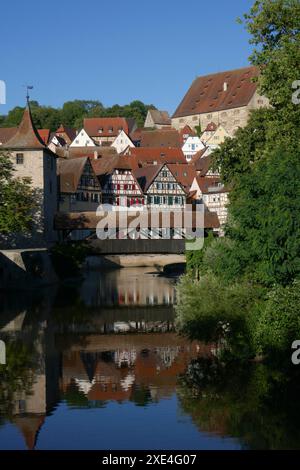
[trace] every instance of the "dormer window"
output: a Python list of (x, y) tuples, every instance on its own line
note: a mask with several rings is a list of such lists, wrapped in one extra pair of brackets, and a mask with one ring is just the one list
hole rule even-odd
[(101, 129), (98, 129), (98, 133), (101, 134), (103, 133), (103, 128), (99, 128)]
[(113, 129), (111, 126), (108, 130), (111, 135), (113, 133)]

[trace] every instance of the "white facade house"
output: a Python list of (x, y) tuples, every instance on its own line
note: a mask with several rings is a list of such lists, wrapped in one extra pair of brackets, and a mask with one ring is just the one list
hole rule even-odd
[(219, 177), (209, 177), (208, 175), (204, 177), (195, 177), (190, 189), (191, 192), (196, 191), (195, 199), (200, 202), (203, 202), (205, 206), (209, 209), (209, 211), (217, 213), (220, 224), (220, 227), (216, 230), (220, 235), (224, 235), (224, 226), (227, 220), (228, 212), (228, 208), (227, 208), (229, 200), (228, 199), (229, 191), (224, 186)]
[(81, 129), (80, 133), (79, 131), (75, 138), (70, 145), (70, 147), (96, 147), (96, 145), (92, 138), (90, 137), (84, 129)]
[(115, 139), (111, 146), (115, 148), (118, 154), (122, 153), (123, 152), (128, 148), (134, 148), (135, 146), (124, 130), (122, 130)]
[(212, 146), (213, 147), (218, 146), (223, 143), (224, 143), (226, 137), (227, 138), (231, 138), (231, 136), (224, 127), (225, 126), (219, 125), (216, 130), (206, 141), (206, 145), (210, 147)]
[(191, 136), (189, 137), (188, 137), (182, 148), (182, 150), (184, 154), (187, 161), (187, 162), (191, 161), (191, 160), (194, 155), (205, 147), (203, 143), (201, 141), (199, 137), (195, 136)]

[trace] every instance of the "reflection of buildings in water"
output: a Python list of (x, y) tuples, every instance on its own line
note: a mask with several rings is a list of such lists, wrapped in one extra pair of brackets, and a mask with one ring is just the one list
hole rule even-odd
[(18, 378), (18, 387), (11, 389), (10, 377), (9, 372), (5, 377), (7, 381), (1, 383), (3, 392), (13, 389), (12, 402), (8, 404), (9, 408), (8, 415), (10, 420), (19, 430), (23, 436), (28, 449), (34, 449), (38, 433), (45, 420), (46, 416), (58, 401), (59, 397), (59, 371), (60, 361), (54, 345), (54, 336), (48, 323), (47, 318), (48, 311), (46, 302), (41, 310), (42, 314), (39, 318), (35, 313), (31, 318), (31, 312), (25, 310), (11, 318), (11, 312), (1, 316), (0, 337), (5, 338), (6, 343), (12, 348), (18, 344), (22, 345), (21, 352), (17, 349), (18, 360), (24, 360), (22, 355), (24, 350), (28, 351), (23, 368), (19, 371), (25, 376)]
[[(200, 346), (196, 343), (190, 343), (172, 333), (165, 334), (129, 335), (120, 337), (110, 336), (111, 337), (95, 336), (86, 338), (87, 342), (85, 351), (78, 351), (75, 345), (70, 352), (63, 353), (62, 364), (62, 390), (66, 392), (72, 383), (77, 383), (78, 390), (84, 393), (89, 401), (120, 401), (133, 400), (137, 390), (141, 389), (149, 391), (149, 395), (152, 400), (158, 400), (171, 395), (175, 391), (178, 375), (184, 372), (189, 362), (201, 352), (207, 354), (210, 349)], [(90, 361), (83, 357), (93, 355), (94, 376), (90, 375), (91, 369), (86, 366)], [(123, 344), (118, 347), (118, 342)]]
[(175, 290), (173, 285), (168, 279), (158, 276), (154, 268), (146, 270), (143, 268), (128, 268), (107, 272), (104, 275), (100, 273), (90, 273), (81, 288), (81, 297), (87, 305), (105, 305), (109, 306), (116, 305), (127, 305), (131, 306), (140, 305), (148, 306), (163, 305), (173, 305), (175, 300)]

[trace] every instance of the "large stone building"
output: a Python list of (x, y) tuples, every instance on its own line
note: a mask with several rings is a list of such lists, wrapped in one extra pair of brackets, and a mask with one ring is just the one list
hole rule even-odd
[(24, 112), (23, 118), (17, 130), (11, 138), (5, 144), (5, 148), (11, 156), (14, 165), (15, 173), (15, 177), (25, 178), (26, 177), (31, 179), (31, 185), (35, 192), (35, 200), (37, 208), (34, 214), (34, 221), (30, 235), (19, 234), (14, 239), (19, 248), (24, 248), (28, 246), (41, 247), (50, 245), (56, 241), (57, 237), (54, 227), (54, 217), (58, 207), (58, 194), (57, 185), (56, 162), (57, 156), (50, 150), (49, 150), (41, 138), (33, 123), (29, 105), (28, 105)]
[(247, 67), (245, 68), (198, 77), (193, 83), (176, 110), (172, 118), (172, 128), (181, 129), (188, 125), (192, 128), (200, 125), (202, 130), (206, 129), (208, 124), (213, 122), (224, 127), (232, 136), (239, 127), (244, 127), (247, 123), (250, 111), (259, 108), (269, 106), (268, 98), (260, 96), (257, 90), (257, 83), (253, 80), (259, 76), (259, 69), (256, 67)]

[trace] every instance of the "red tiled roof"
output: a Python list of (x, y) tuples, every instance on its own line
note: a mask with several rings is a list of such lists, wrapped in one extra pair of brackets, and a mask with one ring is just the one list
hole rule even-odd
[[(173, 118), (212, 112), (246, 106), (253, 96), (257, 88), (257, 84), (251, 80), (259, 76), (259, 67), (247, 67), (240, 69), (203, 76), (196, 79), (193, 83), (175, 112)], [(224, 92), (224, 84), (227, 83), (227, 90)]]
[(141, 136), (141, 147), (156, 147), (177, 148), (181, 148), (181, 141), (180, 136), (177, 130), (173, 129), (156, 129), (158, 130), (146, 131), (142, 131)]
[(138, 147), (129, 149), (128, 154), (133, 160), (133, 166), (136, 167), (149, 165), (157, 163), (157, 164), (170, 163), (186, 164), (186, 160), (182, 151), (180, 148), (156, 148)]
[(138, 128), (134, 130), (130, 135), (130, 139), (134, 142), (140, 141), (141, 139), (142, 133), (144, 130), (144, 128)]
[(45, 144), (42, 140), (40, 136), (33, 123), (31, 114), (29, 106), (27, 106), (24, 112), (22, 120), (17, 130), (13, 136), (5, 143), (5, 147), (9, 149), (45, 149), (47, 148)]
[(6, 143), (8, 141), (14, 136), (18, 129), (17, 127), (10, 127), (8, 128), (0, 128), (0, 145), (2, 145)]
[(228, 188), (225, 188), (224, 185), (218, 185), (222, 182), (221, 181), (219, 177), (197, 177), (197, 182), (202, 193), (204, 194), (208, 194), (228, 192)]
[(59, 128), (56, 130), (55, 134), (66, 134), (68, 138), (72, 141), (75, 139), (76, 135), (76, 129), (67, 127), (62, 124), (61, 124)]
[(145, 167), (136, 169), (133, 173), (139, 184), (144, 193), (145, 192), (147, 191), (152, 182), (159, 173), (161, 169), (162, 169), (164, 165), (152, 165)]
[[(0, 128), (0, 145), (4, 144), (12, 138), (16, 133), (18, 129), (18, 127), (11, 127), (7, 128)], [(41, 138), (45, 145), (47, 145), (49, 141), (50, 135), (50, 130), (48, 129), (37, 129), (40, 138)]]
[(203, 157), (201, 157), (194, 161), (195, 170), (197, 171), (199, 176), (205, 176), (208, 172), (212, 164), (212, 160), (210, 154), (209, 156)]
[(196, 132), (193, 130), (192, 130), (190, 126), (186, 125), (185, 126), (185, 127), (180, 130), (179, 133), (182, 146), (183, 146), (185, 141), (184, 137), (185, 135), (192, 136), (196, 136)]
[(194, 166), (187, 164), (183, 165), (171, 164), (167, 164), (168, 168), (169, 168), (173, 175), (185, 190), (188, 193), (196, 175), (196, 171)]
[(50, 136), (50, 130), (48, 129), (37, 129), (38, 132), (40, 137), (45, 144), (46, 145), (48, 144)]
[(121, 117), (108, 117), (106, 118), (84, 118), (84, 128), (87, 133), (90, 137), (117, 137), (119, 133), (122, 129), (128, 136), (134, 127), (134, 120)]

